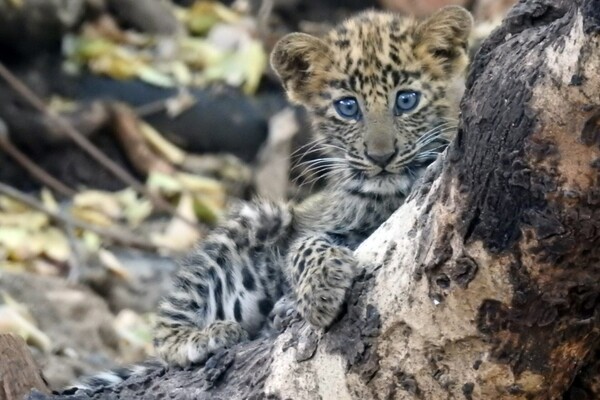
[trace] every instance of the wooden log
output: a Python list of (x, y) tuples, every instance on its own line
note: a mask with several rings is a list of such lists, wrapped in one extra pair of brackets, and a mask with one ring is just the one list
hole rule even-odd
[(43, 393), (50, 393), (41, 375), (38, 367), (33, 359), (25, 342), (21, 337), (11, 334), (0, 334), (0, 400), (22, 400), (33, 388)]

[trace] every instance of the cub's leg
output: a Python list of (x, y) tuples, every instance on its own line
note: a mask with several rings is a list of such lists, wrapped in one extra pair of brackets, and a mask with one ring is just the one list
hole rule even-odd
[(286, 207), (267, 202), (256, 204), (246, 204), (234, 210), (221, 226), (215, 229), (185, 261), (176, 275), (172, 291), (164, 298), (159, 308), (154, 341), (157, 352), (167, 363), (182, 366), (203, 361), (217, 350), (230, 347), (255, 335), (260, 329), (275, 303), (281, 295), (285, 283), (280, 248), (289, 235), (291, 216)]
[(209, 324), (206, 328), (202, 329), (192, 326), (183, 326), (177, 327), (172, 324), (159, 322), (156, 329), (155, 336), (155, 340), (158, 356), (171, 365), (185, 366), (192, 363), (201, 362), (205, 360), (217, 350), (228, 348), (249, 338), (248, 332), (236, 321), (226, 321), (218, 320)]
[(291, 246), (286, 265), (288, 277), (294, 289), (298, 311), (311, 324), (318, 327), (326, 327), (330, 325), (339, 313), (344, 301), (347, 289), (351, 286), (357, 266), (357, 262), (350, 249), (337, 245), (328, 234), (315, 234), (317, 235), (300, 237)]

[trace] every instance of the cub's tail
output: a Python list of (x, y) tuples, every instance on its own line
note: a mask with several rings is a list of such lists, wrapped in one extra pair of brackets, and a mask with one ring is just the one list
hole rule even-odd
[(124, 381), (132, 377), (139, 376), (143, 376), (158, 370), (164, 369), (166, 365), (162, 360), (154, 359), (128, 366), (120, 367), (94, 375), (82, 378), (70, 386), (59, 391), (57, 394), (72, 394), (81, 389), (84, 390), (96, 391), (115, 386)]

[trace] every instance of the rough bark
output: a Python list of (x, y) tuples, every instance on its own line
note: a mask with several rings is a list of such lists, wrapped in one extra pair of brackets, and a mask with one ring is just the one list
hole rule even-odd
[(474, 62), (463, 103), (459, 134), (444, 158), (435, 163), (405, 204), (355, 252), (365, 265), (349, 296), (347, 310), (327, 332), (316, 332), (302, 322), (295, 322), (282, 335), (248, 343), (216, 355), (201, 369), (167, 370), (128, 381), (111, 391), (77, 395), (81, 399), (171, 398), (176, 399), (444, 399), (560, 399), (579, 373), (585, 387), (577, 393), (598, 399), (597, 362), (593, 360), (600, 342), (600, 175), (600, 5), (598, 0), (522, 0), (483, 46)]
[(24, 340), (20, 337), (9, 334), (0, 334), (0, 400), (21, 400), (33, 387), (47, 394), (48, 390), (47, 387), (41, 376), (40, 372), (31, 355)]

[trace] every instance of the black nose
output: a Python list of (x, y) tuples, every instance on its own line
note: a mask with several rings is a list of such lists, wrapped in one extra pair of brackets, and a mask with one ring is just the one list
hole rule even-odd
[(365, 151), (365, 155), (370, 161), (379, 166), (383, 168), (396, 156), (398, 152), (397, 148), (388, 151), (378, 152), (366, 149)]

